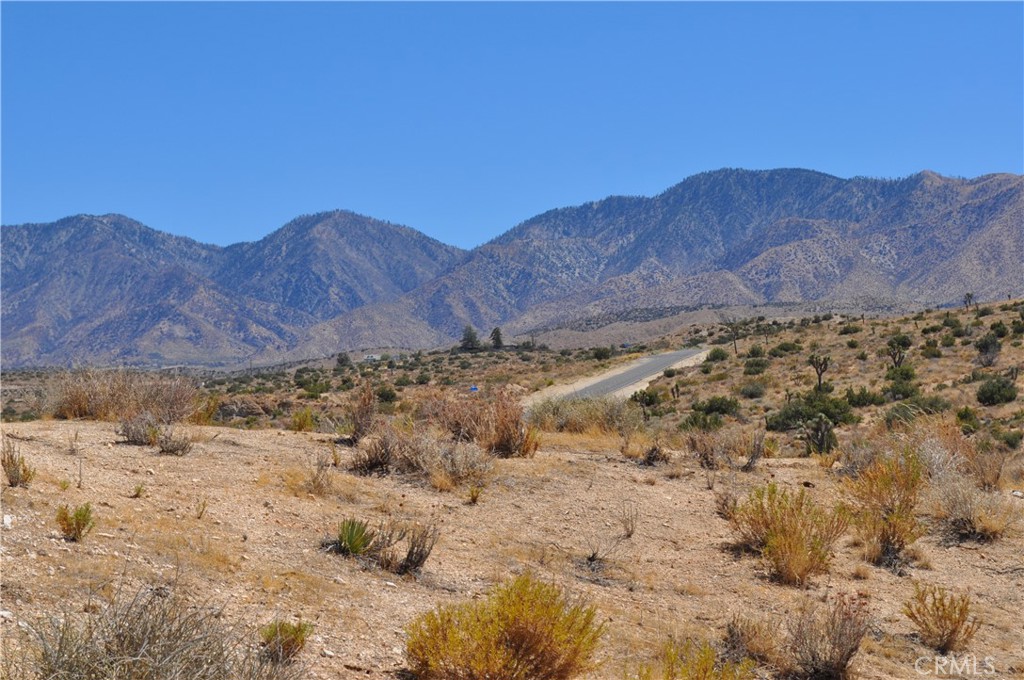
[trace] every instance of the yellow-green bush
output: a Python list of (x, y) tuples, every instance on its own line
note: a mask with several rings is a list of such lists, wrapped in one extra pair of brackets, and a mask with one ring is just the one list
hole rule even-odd
[(604, 625), (596, 623), (596, 609), (584, 603), (571, 601), (558, 587), (527, 574), (493, 590), (484, 600), (439, 608), (421, 615), (408, 626), (407, 656), (412, 673), (423, 680), (563, 680), (577, 676), (594, 668), (593, 656), (603, 634)]
[(848, 524), (847, 513), (841, 508), (829, 510), (818, 507), (802, 488), (795, 496), (779, 488), (774, 483), (766, 487), (755, 489), (744, 503), (737, 506), (730, 521), (740, 538), (740, 544), (745, 547), (760, 552), (776, 577), (785, 584), (803, 585), (811, 575), (829, 572), (833, 545), (844, 532)]
[(259, 631), (266, 657), (275, 662), (286, 662), (292, 660), (304, 647), (307, 639), (313, 628), (313, 624), (301, 620), (296, 623), (280, 620), (276, 620), (264, 626)]
[(971, 597), (966, 594), (957, 595), (949, 592), (944, 587), (932, 585), (924, 586), (915, 582), (915, 595), (903, 605), (903, 612), (915, 625), (924, 644), (944, 654), (962, 650), (967, 646), (979, 627), (978, 621), (970, 616)]
[(661, 648), (656, 664), (644, 664), (631, 678), (637, 680), (753, 680), (756, 664), (747, 658), (739, 662), (724, 661), (719, 659), (714, 647), (706, 641), (698, 642), (687, 640), (682, 641), (671, 639)]
[(919, 457), (913, 450), (907, 449), (902, 454), (878, 457), (856, 477), (846, 484), (855, 505), (855, 528), (866, 547), (865, 556), (870, 562), (899, 571), (904, 559), (903, 551), (919, 537), (922, 531), (914, 513), (922, 490), (926, 481), (926, 469)]

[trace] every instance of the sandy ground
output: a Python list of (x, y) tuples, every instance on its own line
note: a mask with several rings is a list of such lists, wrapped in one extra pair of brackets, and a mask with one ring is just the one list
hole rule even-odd
[[(18, 625), (33, 625), (41, 617), (69, 611), (81, 617), (88, 601), (106, 602), (118, 588), (173, 584), (200, 600), (225, 605), (228, 619), (256, 626), (277, 617), (313, 621), (316, 629), (302, 657), (311, 678), (389, 678), (404, 666), (404, 625), (439, 604), (478, 598), (496, 583), (528, 570), (594, 603), (607, 627), (597, 678), (619, 678), (673, 632), (721, 640), (726, 625), (736, 613), (768, 619), (780, 628), (799, 604), (843, 591), (865, 596), (875, 623), (854, 666), (861, 678), (920, 678), (914, 662), (935, 656), (917, 642), (900, 608), (918, 580), (972, 592), (981, 626), (970, 652), (994, 660), (997, 678), (1024, 678), (1024, 565), (1024, 539), (1017, 537), (990, 544), (945, 544), (931, 535), (919, 541), (930, 564), (903, 577), (869, 566), (866, 580), (851, 576), (863, 564), (855, 547), (842, 540), (831, 574), (817, 578), (804, 590), (770, 581), (760, 560), (733, 552), (730, 525), (715, 514), (715, 490), (741, 493), (771, 480), (792, 490), (806, 488), (821, 503), (835, 502), (834, 478), (810, 459), (772, 459), (752, 473), (706, 473), (685, 453), (677, 452), (675, 465), (650, 468), (622, 458), (615, 438), (548, 435), (533, 459), (497, 461), (494, 479), (474, 506), (463, 489), (442, 494), (415, 478), (359, 478), (344, 472), (352, 450), (336, 449), (342, 467), (332, 472), (332, 490), (316, 497), (301, 487), (316, 455), (333, 449), (327, 435), (196, 427), (189, 431), (199, 442), (186, 458), (159, 456), (153, 448), (117, 444), (113, 423), (43, 421), (4, 427), (39, 474), (28, 488), (4, 488), (0, 634), (12, 641)], [(401, 578), (319, 550), (320, 541), (345, 517), (359, 517), (375, 522), (385, 517), (440, 523), (441, 538), (420, 576)], [(99, 523), (81, 544), (63, 541), (55, 529), (56, 507), (91, 502)], [(625, 539), (621, 518), (629, 507), (638, 510), (637, 533)], [(597, 565), (585, 558), (596, 551)]]

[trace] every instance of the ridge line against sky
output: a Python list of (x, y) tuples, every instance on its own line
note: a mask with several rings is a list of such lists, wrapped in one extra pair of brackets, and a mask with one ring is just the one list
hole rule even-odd
[(301, 214), (341, 209), (408, 226), (460, 248), (479, 245), (540, 212), (615, 195), (655, 195), (689, 176), (725, 167), (756, 169), (799, 167), (844, 177), (899, 177), (927, 169), (954, 177), (1024, 170), (1024, 3), (304, 3), (1, 3), (2, 223), (46, 222), (77, 213), (122, 213), (157, 229), (220, 245), (257, 240)]

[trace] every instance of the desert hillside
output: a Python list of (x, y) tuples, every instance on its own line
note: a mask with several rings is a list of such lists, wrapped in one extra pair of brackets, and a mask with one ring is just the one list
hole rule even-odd
[[(587, 678), (660, 677), (669, 639), (710, 652), (715, 677), (805, 677), (916, 678), (939, 659), (974, 660), (987, 677), (1024, 677), (1024, 568), (1024, 468), (1019, 368), (1024, 362), (1024, 302), (1011, 302), (885, 318), (823, 316), (777, 321), (748, 319), (678, 328), (657, 346), (553, 351), (534, 346), (476, 347), (351, 361), (342, 356), (314, 364), (191, 378), (161, 374), (5, 374), (4, 443), (6, 482), (21, 474), (25, 484), (4, 486), (0, 610), (7, 678), (29, 670), (52, 616), (103, 629), (134, 595), (217, 616), (266, 667), (241, 677), (355, 678), (432, 676), (415, 664), (410, 641), (414, 623), (437, 607), (486, 602), (495, 589), (525, 574), (592, 608), (601, 637), (578, 670)], [(708, 348), (706, 362), (666, 373), (628, 402), (542, 401), (523, 414), (519, 400), (543, 387), (599, 373), (648, 352), (684, 345)], [(949, 657), (903, 611), (918, 591), (969, 600), (969, 615)], [(258, 628), (274, 621), (312, 624), (304, 646), (289, 664), (268, 663)], [(345, 555), (339, 524), (362, 519), (371, 533), (405, 536), (384, 550)], [(801, 510), (760, 545), (754, 536), (772, 514), (757, 505), (796, 503)], [(73, 541), (55, 516), (86, 505), (96, 525)], [(840, 666), (813, 638), (854, 640)], [(410, 540), (429, 548), (411, 562)], [(843, 625), (839, 633), (821, 617), (830, 612)]]

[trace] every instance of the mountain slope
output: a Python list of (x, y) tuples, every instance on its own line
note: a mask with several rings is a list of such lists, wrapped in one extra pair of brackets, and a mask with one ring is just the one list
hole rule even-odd
[(807, 170), (724, 170), (696, 175), (652, 198), (615, 197), (575, 207), (550, 211), (531, 219), (472, 252), (462, 265), (386, 307), (364, 307), (313, 328), (299, 345), (296, 355), (316, 355), (328, 347), (421, 346), (453, 341), (467, 322), (483, 330), (502, 324), (517, 332), (555, 326), (584, 314), (602, 315), (636, 308), (781, 303), (817, 300), (856, 301), (863, 306), (953, 304), (969, 291), (986, 300), (1024, 291), (1024, 177), (1013, 175), (990, 175), (971, 180), (947, 178), (926, 171), (901, 180), (843, 179)]
[(453, 342), (468, 323), (485, 332), (500, 324), (510, 333), (593, 324), (595, 319), (650, 318), (705, 306), (816, 302), (869, 309), (957, 304), (968, 291), (980, 300), (1024, 294), (1024, 176), (1002, 174), (957, 180), (926, 171), (900, 180), (843, 179), (810, 170), (722, 170), (695, 175), (653, 197), (616, 197), (542, 213), (468, 253), (440, 243), (413, 230), (342, 211), (299, 217), (260, 241), (221, 248), (157, 232), (122, 216), (78, 216), (47, 225), (23, 225), (2, 228), (3, 366), (80, 361), (149, 363), (267, 361), (328, 355), (342, 350), (381, 347), (427, 348)]
[(81, 363), (212, 363), (247, 359), (261, 352), (286, 351), (295, 345), (299, 333), (319, 321), (364, 304), (388, 301), (447, 270), (463, 253), (408, 229), (347, 213), (333, 212), (299, 218), (259, 241), (220, 248), (156, 231), (120, 215), (70, 217), (51, 224), (6, 226), (2, 230), (3, 366)]

